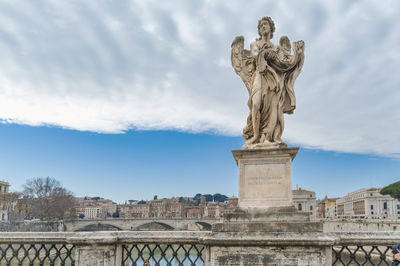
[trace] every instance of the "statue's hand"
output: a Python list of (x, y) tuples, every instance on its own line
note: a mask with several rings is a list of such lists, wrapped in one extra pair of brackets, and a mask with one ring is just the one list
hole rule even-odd
[(304, 43), (301, 39), (300, 41), (297, 41), (296, 44), (296, 51), (299, 53), (303, 53), (304, 51)]
[(277, 58), (277, 53), (275, 51), (271, 50), (267, 50), (265, 53), (265, 59), (268, 60), (276, 60)]

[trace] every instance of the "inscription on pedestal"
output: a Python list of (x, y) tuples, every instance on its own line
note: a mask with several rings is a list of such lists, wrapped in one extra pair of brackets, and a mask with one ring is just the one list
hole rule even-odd
[(246, 185), (245, 194), (245, 198), (254, 198), (265, 197), (284, 198), (288, 197), (286, 188), (287, 184), (287, 180), (286, 179), (287, 173), (285, 173), (286, 165), (285, 163), (279, 163), (264, 165), (254, 164), (250, 163), (248, 164), (244, 164), (244, 181)]

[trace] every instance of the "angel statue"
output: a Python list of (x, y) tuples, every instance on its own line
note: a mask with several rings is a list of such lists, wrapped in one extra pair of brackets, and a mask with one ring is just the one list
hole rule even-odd
[(240, 76), (248, 90), (249, 96), (248, 104), (250, 113), (247, 119), (247, 124), (243, 130), (243, 137), (246, 142), (243, 148), (247, 149), (285, 145), (282, 141), (281, 137), (284, 129), (284, 113), (292, 114), (296, 106), (296, 102), (294, 90), (294, 83), (301, 71), (304, 61), (304, 41), (298, 41), (293, 43), (293, 55), (291, 52), (292, 48), (288, 37), (282, 35), (278, 46), (274, 45), (271, 41), (275, 28), (273, 20), (269, 17), (263, 17), (258, 22), (258, 32), (260, 37), (250, 44), (250, 50), (244, 50), (244, 40), (243, 36), (236, 37), (232, 43), (231, 48), (231, 59), (232, 65), (236, 73)]

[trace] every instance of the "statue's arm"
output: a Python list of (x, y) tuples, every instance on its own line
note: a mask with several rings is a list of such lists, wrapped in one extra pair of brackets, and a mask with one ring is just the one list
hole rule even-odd
[(282, 72), (286, 72), (292, 70), (296, 68), (302, 67), (304, 60), (304, 42), (302, 41), (298, 41), (293, 43), (293, 50), (294, 54), (292, 55), (290, 60), (281, 60), (277, 57), (273, 58), (275, 59), (271, 61), (271, 63), (274, 67), (275, 68)]

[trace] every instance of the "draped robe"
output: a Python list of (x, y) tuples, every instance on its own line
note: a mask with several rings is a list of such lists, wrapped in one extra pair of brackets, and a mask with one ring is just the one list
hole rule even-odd
[[(277, 54), (282, 54), (282, 47), (278, 47), (273, 45), (265, 45), (261, 47), (259, 41), (257, 40), (251, 44), (256, 46), (258, 52), (255, 56), (256, 70), (252, 79), (252, 90), (249, 98), (248, 105), (250, 109), (250, 113), (247, 119), (247, 124), (243, 131), (243, 136), (246, 141), (254, 136), (253, 127), (253, 119), (252, 115), (253, 97), (257, 92), (261, 92), (261, 100), (259, 122), (259, 136), (269, 142), (276, 143), (280, 143), (282, 134), (284, 129), (284, 113), (292, 114), (296, 106), (296, 101), (293, 87), (295, 80), (300, 73), (304, 61), (303, 42), (294, 42), (294, 55), (290, 55), (285, 58)], [(277, 55), (274, 59), (266, 59), (266, 54), (271, 52)]]

